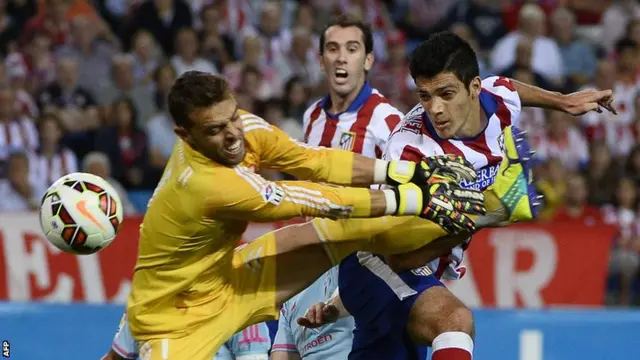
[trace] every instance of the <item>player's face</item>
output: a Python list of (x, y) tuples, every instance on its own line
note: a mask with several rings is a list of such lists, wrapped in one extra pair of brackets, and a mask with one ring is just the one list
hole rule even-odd
[(420, 99), (421, 104), (427, 113), (431, 122), (433, 125), (438, 136), (442, 138), (467, 137), (467, 133), (473, 133), (475, 129), (471, 129), (474, 123), (468, 120), (473, 116), (477, 116), (480, 114), (472, 114), (473, 104), (478, 101), (478, 97), (481, 90), (481, 82), (479, 77), (473, 79), (468, 88), (452, 73), (441, 73), (432, 78), (427, 78), (419, 77), (416, 81), (417, 92)]
[(231, 98), (223, 101), (213, 106), (194, 110), (188, 115), (193, 125), (188, 129), (178, 127), (175, 132), (185, 141), (195, 149), (207, 157), (223, 165), (232, 166), (239, 164), (243, 161), (246, 153), (242, 123), (239, 116), (237, 103), (235, 99)]
[(364, 42), (364, 36), (361, 30), (356, 26), (346, 27), (332, 26), (326, 30), (321, 61), (321, 66), (329, 82), (331, 90), (341, 96), (346, 96), (359, 89), (365, 80), (365, 71), (369, 71), (373, 63), (373, 54), (367, 54)]

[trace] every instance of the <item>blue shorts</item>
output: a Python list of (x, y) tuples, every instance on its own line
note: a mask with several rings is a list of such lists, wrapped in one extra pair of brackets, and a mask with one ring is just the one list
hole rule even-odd
[(372, 359), (397, 360), (425, 360), (427, 356), (427, 346), (416, 345), (409, 337), (406, 328), (409, 314), (414, 303), (422, 292), (434, 286), (444, 286), (433, 274), (423, 268), (395, 274), (387, 265), (382, 257), (362, 252), (348, 256), (341, 262), (339, 270), (339, 291), (344, 306), (355, 319), (355, 326), (352, 350), (348, 360)]

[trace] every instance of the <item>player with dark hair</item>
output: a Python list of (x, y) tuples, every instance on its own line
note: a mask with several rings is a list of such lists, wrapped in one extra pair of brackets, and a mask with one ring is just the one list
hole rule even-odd
[[(388, 140), (384, 159), (418, 160), (425, 155), (453, 154), (466, 158), (476, 169), (478, 177), (473, 181), (464, 181), (460, 184), (466, 188), (492, 191), (500, 199), (500, 203), (486, 203), (489, 211), (505, 206), (509, 214), (504, 220), (511, 222), (529, 220), (535, 217), (539, 206), (531, 175), (531, 153), (523, 133), (517, 129), (517, 120), (522, 106), (546, 107), (577, 115), (603, 108), (613, 112), (611, 90), (588, 91), (565, 95), (550, 92), (509, 79), (494, 76), (480, 80), (476, 54), (466, 42), (452, 33), (444, 32), (432, 36), (415, 50), (410, 60), (410, 69), (421, 102), (407, 114)], [(337, 316), (353, 315), (356, 323), (353, 348), (348, 359), (423, 359), (425, 352), (424, 345), (433, 345), (432, 360), (472, 360), (474, 328), (472, 312), (442, 285), (440, 278), (459, 279), (466, 271), (461, 265), (462, 256), (471, 239), (467, 235), (434, 241), (416, 252), (383, 258), (360, 252), (342, 262), (339, 271), (339, 294), (326, 304), (317, 304), (298, 322), (302, 325), (316, 327), (335, 320)], [(519, 173), (518, 177), (503, 178), (504, 171)], [(525, 198), (511, 199), (515, 192), (528, 194)], [(414, 270), (395, 273), (404, 269)]]
[[(179, 137), (160, 181), (150, 201), (141, 227), (138, 256), (127, 306), (128, 324), (142, 359), (171, 359), (210, 360), (216, 352), (233, 334), (249, 325), (278, 317), (279, 305), (309, 285), (323, 273), (352, 252), (362, 249), (388, 254), (414, 250), (443, 235), (475, 228), (476, 215), (484, 213), (482, 192), (461, 190), (457, 184), (462, 179), (474, 179), (475, 174), (469, 164), (456, 157), (429, 157), (418, 166), (412, 162), (375, 160), (343, 150), (313, 147), (297, 143), (280, 130), (254, 115), (239, 109), (233, 93), (224, 78), (190, 70), (173, 83), (168, 99), (169, 111), (176, 124), (175, 131)], [(249, 221), (276, 221), (301, 216), (320, 217), (308, 223), (286, 227), (267, 234), (242, 247), (236, 247)], [(260, 167), (284, 171), (300, 178), (352, 187), (329, 186), (305, 181), (268, 181), (256, 173)], [(372, 184), (386, 184), (394, 186), (384, 190), (371, 190), (364, 187)], [(400, 225), (415, 220), (411, 231)]]

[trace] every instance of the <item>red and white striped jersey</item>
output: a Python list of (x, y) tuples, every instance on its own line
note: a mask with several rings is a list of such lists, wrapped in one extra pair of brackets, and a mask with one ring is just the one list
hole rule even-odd
[(27, 117), (21, 117), (21, 118), (4, 122), (0, 121), (0, 162), (4, 161), (12, 151), (23, 150), (32, 153), (36, 151), (39, 146), (39, 139), (38, 132), (32, 120)]
[[(446, 154), (453, 154), (461, 156), (468, 160), (476, 169), (478, 177), (475, 183), (465, 182), (461, 183), (463, 187), (483, 190), (492, 184), (498, 171), (502, 156), (500, 140), (502, 130), (509, 125), (517, 125), (517, 120), (521, 110), (521, 102), (519, 96), (510, 80), (506, 78), (493, 76), (482, 80), (482, 91), (480, 97), (480, 104), (489, 119), (486, 127), (477, 137), (461, 139), (443, 139), (438, 136), (427, 114), (421, 105), (414, 107), (405, 117), (390, 137), (383, 157), (388, 160), (409, 160), (418, 162), (424, 157)], [(451, 279), (457, 279), (464, 275), (465, 269), (461, 266), (463, 251), (468, 245), (468, 240), (465, 244), (453, 249), (449, 255), (433, 261), (429, 265), (436, 276)]]
[(397, 109), (382, 95), (367, 82), (347, 110), (338, 114), (332, 114), (326, 111), (330, 105), (330, 100), (329, 96), (317, 101), (305, 111), (303, 119), (303, 126), (305, 133), (305, 142), (311, 145), (348, 150), (373, 158), (381, 158), (390, 134), (402, 119), (403, 113)]
[(31, 170), (36, 179), (43, 182), (46, 187), (50, 186), (54, 182), (62, 176), (78, 171), (78, 164), (76, 156), (71, 150), (64, 148), (53, 156), (49, 157), (40, 154), (36, 154), (31, 159)]

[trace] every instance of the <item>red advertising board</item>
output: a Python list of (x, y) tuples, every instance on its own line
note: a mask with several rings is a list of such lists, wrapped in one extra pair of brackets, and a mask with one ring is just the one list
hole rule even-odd
[[(581, 222), (566, 222), (531, 225), (485, 230), (475, 235), (465, 260), (468, 270), (464, 278), (446, 285), (470, 306), (533, 307), (556, 305), (598, 305), (602, 302), (610, 243), (614, 229), (605, 226), (587, 227)], [(112, 302), (123, 303), (129, 291), (132, 272), (137, 252), (138, 231), (140, 219), (131, 217), (125, 220), (117, 239), (108, 247), (97, 254), (86, 256), (75, 256), (61, 252), (48, 242), (40, 232), (37, 214), (1, 214), (0, 219), (0, 300), (65, 302), (76, 301), (95, 303)], [(286, 223), (252, 224), (245, 235), (247, 241)]]

